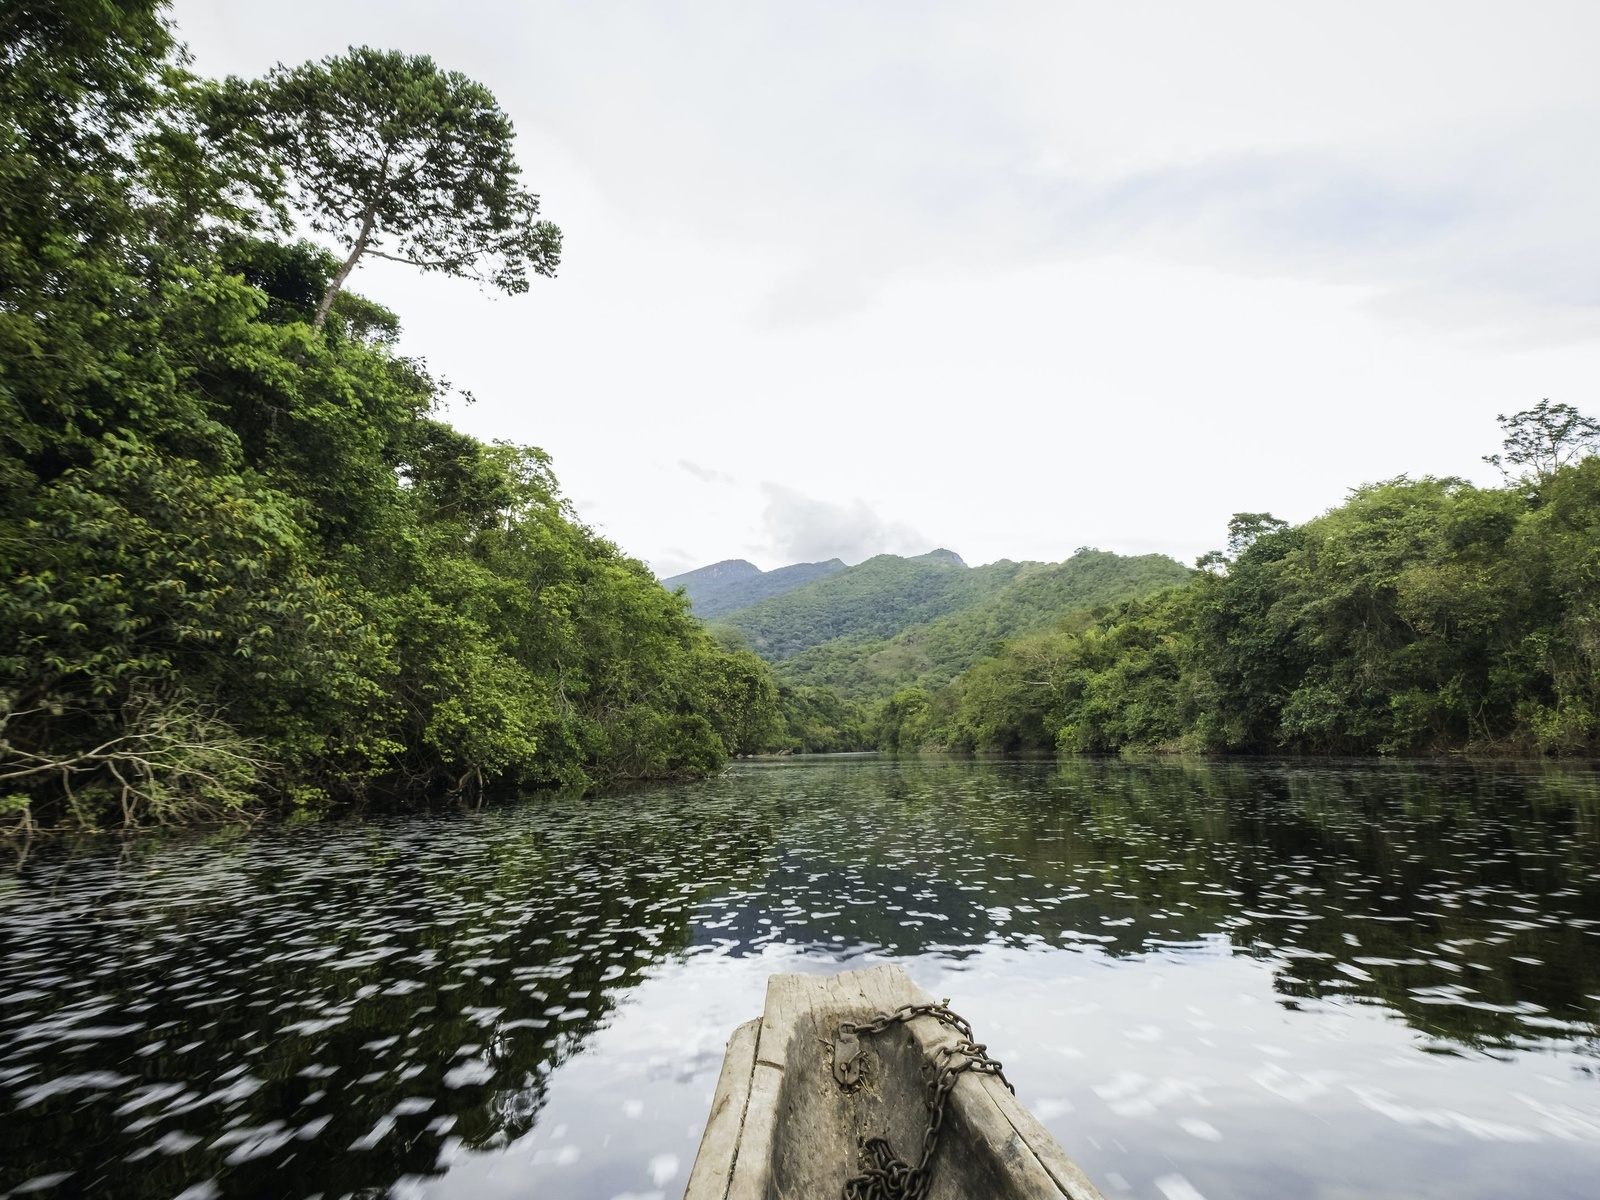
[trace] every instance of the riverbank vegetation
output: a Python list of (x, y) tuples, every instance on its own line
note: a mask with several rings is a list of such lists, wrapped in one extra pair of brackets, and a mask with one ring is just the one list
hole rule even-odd
[[(583, 787), (597, 782), (706, 774), (735, 754), (788, 745), (771, 670), (750, 652), (719, 645), (647, 569), (575, 520), (541, 451), (469, 438), (440, 415), (450, 387), (402, 349), (397, 316), (347, 290), (353, 268), (375, 254), (518, 293), (558, 267), (561, 237), (519, 178), (509, 121), (484, 88), (423, 58), (364, 50), (251, 81), (195, 78), (157, 0), (18, 0), (0, 31), (0, 721), (0, 805), (11, 824), (96, 826), (201, 818), (272, 806), (303, 810), (341, 800), (396, 802), (511, 786)], [(309, 227), (340, 248), (337, 255), (293, 235)]]
[(1047, 750), (1086, 754), (1141, 750), (1362, 755), (1456, 752), (1586, 755), (1600, 753), (1600, 456), (1600, 424), (1566, 405), (1545, 403), (1503, 420), (1506, 451), (1488, 460), (1508, 473), (1504, 486), (1482, 488), (1460, 479), (1402, 478), (1358, 488), (1343, 505), (1297, 527), (1263, 514), (1238, 514), (1229, 527), (1229, 549), (1205, 556), (1194, 579), (1181, 586), (1068, 618), (1052, 631), (1010, 641), (941, 689), (903, 688), (877, 710), (873, 740), (886, 749)]
[(206, 81), (191, 74), (159, 0), (17, 0), (0, 32), (0, 822), (97, 827), (446, 797), (476, 800), (492, 790), (703, 776), (740, 753), (910, 749), (1390, 754), (1460, 751), (1585, 755), (1600, 747), (1600, 424), (1559, 403), (1505, 418), (1504, 486), (1406, 477), (1357, 489), (1342, 506), (1300, 526), (1245, 513), (1199, 566), (1085, 550), (1064, 563), (967, 566), (950, 551), (821, 568), (706, 627), (645, 568), (576, 520), (540, 450), (470, 438), (443, 419), (451, 388), (402, 346), (398, 317), (349, 289), (359, 263), (376, 256), (518, 293), (557, 271), (562, 243), (515, 164), (512, 125), (485, 88), (424, 58), (364, 49), (253, 80)]

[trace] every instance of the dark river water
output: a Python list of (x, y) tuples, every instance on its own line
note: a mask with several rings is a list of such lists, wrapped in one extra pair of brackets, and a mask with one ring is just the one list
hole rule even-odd
[(0, 1191), (13, 1196), (574, 1198), (668, 1200), (682, 1193), (730, 1030), (759, 1011), (767, 975), (895, 961), (972, 1021), (1026, 1102), (1112, 1200), (1595, 1197), (1600, 1190), (1600, 776), (1590, 769), (1460, 765), (819, 760), (743, 765), (716, 781), (613, 798), (538, 800), (492, 811), (46, 847), (0, 878)]

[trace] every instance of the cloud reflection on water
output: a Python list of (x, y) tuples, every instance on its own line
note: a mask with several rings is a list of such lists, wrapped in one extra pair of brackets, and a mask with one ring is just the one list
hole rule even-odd
[(767, 974), (895, 959), (975, 1022), (1028, 1102), (1111, 1195), (1236, 1197), (1584, 1194), (1600, 1161), (1600, 1090), (1594, 1070), (1600, 971), (1600, 825), (1593, 772), (1371, 764), (892, 763), (860, 759), (750, 766), (704, 784), (609, 799), (538, 801), (490, 813), (132, 843), (122, 855), (57, 847), (34, 858), (0, 895), (0, 1035), (5, 1047), (0, 1089), (22, 1152), (0, 1164), (0, 1188), (60, 1174), (42, 1194), (105, 1190), (157, 1198), (205, 1186), (218, 1195), (309, 1194), (640, 1196), (682, 1188), (729, 1030), (758, 1011)]

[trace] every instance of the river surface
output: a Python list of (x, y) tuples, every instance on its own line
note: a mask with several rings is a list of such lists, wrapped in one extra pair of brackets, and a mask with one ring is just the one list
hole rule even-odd
[(1595, 1197), (1600, 1169), (1600, 777), (1592, 769), (1464, 765), (823, 760), (746, 764), (705, 783), (600, 799), (539, 798), (490, 811), (48, 846), (0, 877), (0, 1194), (52, 1196), (671, 1200), (682, 1193), (730, 1030), (760, 1011), (766, 976), (895, 962), (972, 1021), (1027, 1103), (1112, 1200)]

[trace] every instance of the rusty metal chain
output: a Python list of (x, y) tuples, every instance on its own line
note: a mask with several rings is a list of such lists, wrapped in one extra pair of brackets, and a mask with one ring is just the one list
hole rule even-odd
[(835, 1035), (833, 1073), (839, 1085), (849, 1091), (861, 1083), (863, 1066), (861, 1037), (877, 1035), (893, 1025), (907, 1023), (919, 1017), (931, 1017), (958, 1033), (958, 1041), (935, 1052), (926, 1099), (928, 1118), (919, 1161), (914, 1166), (896, 1156), (885, 1137), (864, 1138), (861, 1147), (864, 1171), (845, 1182), (843, 1200), (925, 1200), (930, 1181), (930, 1166), (940, 1138), (950, 1095), (961, 1074), (971, 1071), (995, 1076), (1014, 1092), (1002, 1071), (1002, 1064), (988, 1055), (986, 1045), (975, 1042), (972, 1028), (966, 1020), (949, 1009), (947, 1002), (906, 1005), (865, 1022), (843, 1022)]

